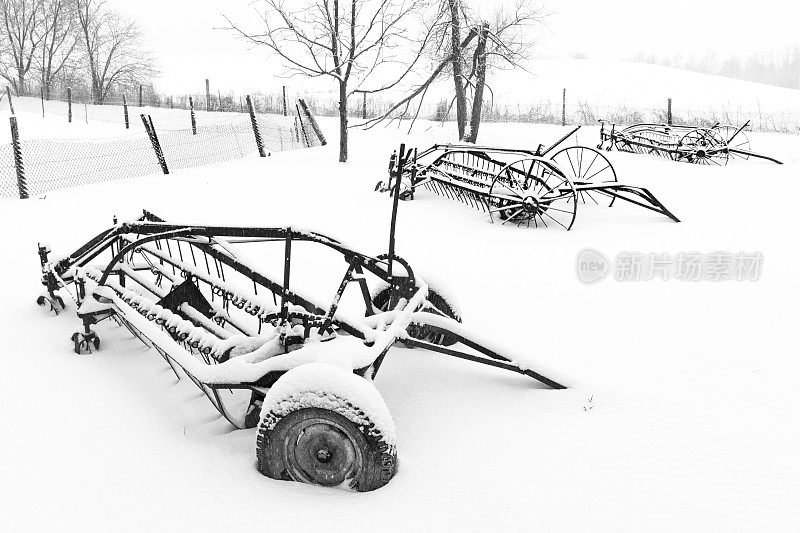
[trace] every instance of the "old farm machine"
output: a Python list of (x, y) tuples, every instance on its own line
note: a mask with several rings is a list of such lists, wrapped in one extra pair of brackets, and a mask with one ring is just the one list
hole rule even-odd
[(644, 123), (621, 128), (614, 124), (601, 120), (600, 141), (598, 149), (615, 150), (632, 153), (654, 155), (672, 160), (704, 165), (726, 166), (731, 159), (747, 160), (751, 158), (767, 160), (774, 163), (781, 164), (777, 159), (750, 151), (750, 142), (744, 130), (749, 126), (749, 121), (740, 127), (718, 124), (708, 127), (681, 125), (652, 124)]
[(540, 145), (534, 150), (491, 147), (470, 145), (438, 144), (420, 152), (413, 150), (392, 154), (389, 165), (389, 180), (376, 183), (375, 191), (392, 192), (395, 188), (395, 181), (400, 180), (400, 199), (411, 200), (418, 188), (423, 188), (488, 213), (490, 221), (528, 227), (572, 229), (580, 204), (613, 206), (616, 201), (630, 203), (666, 216), (676, 222), (680, 221), (648, 189), (619, 182), (613, 166), (603, 153), (593, 148), (581, 146), (557, 148), (579, 130), (578, 126), (548, 147)]
[(454, 303), (441, 291), (429, 286), (394, 250), (394, 228), (388, 255), (366, 255), (322, 234), (290, 228), (237, 227), (173, 224), (147, 212), (138, 220), (114, 224), (65, 257), (54, 258), (47, 246), (39, 245), (44, 292), (38, 302), (57, 311), (64, 308), (64, 299), (73, 300), (84, 327), (72, 336), (76, 353), (98, 350), (101, 342), (93, 326), (105, 320), (115, 321), (161, 356), (179, 378), (190, 379), (208, 398), (220, 414), (237, 428), (258, 428), (256, 450), (259, 471), (272, 478), (367, 491), (384, 486), (395, 473), (397, 455), (393, 422), (386, 405), (372, 382), (395, 342), (522, 374), (557, 390), (565, 385), (532, 369), (527, 362), (474, 337), (462, 324)]

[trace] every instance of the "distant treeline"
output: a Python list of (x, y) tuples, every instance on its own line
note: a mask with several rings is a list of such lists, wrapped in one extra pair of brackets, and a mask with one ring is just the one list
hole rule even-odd
[(631, 58), (635, 61), (684, 69), (697, 72), (762, 83), (794, 89), (800, 88), (800, 47), (789, 47), (778, 51), (763, 51), (744, 56), (733, 55), (721, 57), (715, 54), (710, 53), (702, 57), (681, 54), (677, 54), (671, 57), (662, 57), (650, 54), (641, 53)]

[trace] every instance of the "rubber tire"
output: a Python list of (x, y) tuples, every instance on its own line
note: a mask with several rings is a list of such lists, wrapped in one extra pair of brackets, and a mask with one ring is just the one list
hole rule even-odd
[[(346, 434), (359, 449), (361, 460), (357, 466), (354, 475), (345, 482), (351, 490), (362, 492), (372, 491), (386, 485), (396, 473), (397, 465), (396, 449), (387, 444), (371, 423), (365, 427), (357, 425), (343, 415), (331, 410), (314, 407), (300, 407), (279, 418), (273, 411), (262, 415), (257, 434), (257, 450), (258, 470), (264, 475), (273, 479), (306, 482), (305, 480), (293, 478), (290, 472), (291, 467), (283, 452), (286, 441), (294, 424), (313, 418), (327, 419), (344, 429)], [(330, 394), (323, 393), (333, 400), (346, 404), (348, 409), (362, 417), (366, 416), (357, 407)]]
[[(458, 339), (452, 335), (432, 331), (425, 325), (420, 326), (411, 324), (408, 333), (412, 338), (423, 341), (442, 346), (451, 346), (457, 343)], [(461, 323), (461, 318), (453, 310), (447, 300), (434, 290), (429, 288), (426, 300), (435, 308), (445, 316)], [(373, 297), (373, 306), (382, 311), (387, 311), (389, 292), (389, 288), (387, 287), (376, 293)]]

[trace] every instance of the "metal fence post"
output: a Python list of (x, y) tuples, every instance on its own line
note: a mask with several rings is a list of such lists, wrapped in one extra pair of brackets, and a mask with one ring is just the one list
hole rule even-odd
[(566, 126), (566, 89), (565, 87), (562, 91), (562, 126)]
[(668, 98), (667, 107), (667, 123), (668, 125), (672, 125), (673, 121), (672, 110), (672, 97)]
[(209, 79), (205, 79), (206, 99), (206, 112), (210, 111), (210, 83)]
[(11, 95), (9, 86), (6, 86), (6, 91), (9, 103), (11, 115), (15, 115), (15, 113)]
[(193, 102), (193, 99), (190, 95), (189, 99), (190, 111), (190, 115), (192, 130), (193, 135), (196, 135), (197, 131), (196, 126), (196, 121)]
[(283, 115), (287, 117), (287, 103), (286, 92), (286, 88), (285, 84), (282, 88), (283, 98)]
[(68, 122), (71, 123), (72, 121), (72, 91), (70, 87), (68, 87), (67, 90), (68, 115)]
[(141, 114), (141, 118), (144, 124), (145, 130), (150, 140), (159, 163), (164, 174), (169, 174), (169, 171), (153, 124), (151, 117)]
[(19, 136), (17, 120), (16, 116), (10, 116), (10, 124), (12, 139), (12, 144), (19, 196), (21, 199), (25, 199), (29, 198), (23, 164), (21, 146), (19, 140)]
[(127, 95), (123, 94), (123, 101), (124, 117), (124, 121), (126, 129), (129, 129), (129, 115), (127, 103), (126, 96)]
[(303, 99), (298, 99), (299, 103), (302, 109), (313, 129), (315, 133), (319, 139), (322, 146), (326, 146), (327, 142), (318, 124), (311, 113), (307, 105)]
[(43, 87), (40, 87), (40, 95), (41, 99), (42, 115), (44, 119), (45, 117), (44, 96), (44, 94)]
[(251, 97), (250, 95), (246, 95), (246, 100), (254, 134), (260, 157), (266, 157), (263, 142), (259, 130), (257, 122)]

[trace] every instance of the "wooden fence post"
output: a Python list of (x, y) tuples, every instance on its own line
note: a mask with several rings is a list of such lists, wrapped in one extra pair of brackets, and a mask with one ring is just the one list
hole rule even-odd
[(15, 115), (10, 89), (7, 85), (6, 87), (6, 91), (9, 103), (11, 115)]
[(286, 90), (286, 86), (284, 85), (282, 89), (283, 97), (283, 115), (287, 117), (287, 105)]
[(124, 117), (124, 121), (126, 129), (129, 129), (129, 115), (127, 103), (126, 96), (127, 95), (123, 94), (123, 101)]
[(307, 105), (303, 99), (299, 99), (299, 104), (307, 118), (312, 127), (312, 128), (319, 139), (322, 146), (326, 146), (327, 142), (318, 124), (311, 113)]
[(363, 91), (362, 114), (362, 119), (366, 120), (367, 118), (367, 93)]
[(190, 95), (189, 100), (190, 110), (190, 114), (192, 130), (193, 135), (196, 135), (197, 132), (196, 127), (196, 121), (193, 102), (193, 99)]
[(68, 87), (67, 90), (68, 115), (68, 122), (71, 123), (72, 121), (72, 91), (70, 87)]
[(210, 83), (209, 79), (205, 79), (206, 99), (206, 111), (210, 111)]
[(566, 126), (566, 89), (565, 87), (562, 91), (562, 126)]
[(260, 157), (266, 157), (263, 142), (260, 134), (251, 96), (247, 94), (246, 99), (249, 113), (254, 134)]
[(17, 119), (15, 116), (10, 116), (10, 123), (12, 139), (12, 145), (17, 181), (19, 197), (23, 199), (29, 198), (23, 164), (21, 146), (19, 141), (19, 137)]
[(141, 114), (141, 118), (144, 124), (145, 130), (150, 140), (159, 163), (164, 174), (169, 174), (169, 172), (153, 123), (151, 117)]
[(668, 125), (672, 125), (673, 121), (672, 110), (672, 97), (668, 98), (667, 107), (667, 123)]

